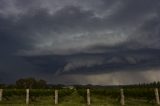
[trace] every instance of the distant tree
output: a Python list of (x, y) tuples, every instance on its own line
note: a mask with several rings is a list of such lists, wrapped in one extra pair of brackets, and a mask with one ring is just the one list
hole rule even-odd
[(20, 79), (16, 81), (16, 84), (17, 88), (30, 88), (31, 89), (36, 87), (37, 81), (33, 78), (27, 78), (23, 79)]
[(16, 81), (16, 84), (17, 88), (26, 88), (26, 83), (24, 79), (20, 79)]
[(47, 86), (47, 84), (45, 80), (39, 80), (37, 81), (36, 82), (36, 88), (46, 88)]
[(0, 89), (3, 88), (7, 87), (6, 86), (5, 84), (0, 84)]

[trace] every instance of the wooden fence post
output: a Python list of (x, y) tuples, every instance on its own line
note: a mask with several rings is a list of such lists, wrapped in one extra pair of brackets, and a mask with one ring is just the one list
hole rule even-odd
[(26, 89), (26, 104), (29, 104), (29, 89)]
[(123, 89), (120, 89), (120, 102), (122, 106), (126, 105), (125, 104), (125, 99), (124, 101), (125, 96), (124, 98), (124, 93)]
[(3, 91), (3, 89), (0, 89), (0, 101), (2, 101)]
[(156, 102), (157, 105), (160, 105), (159, 95), (158, 88), (155, 88), (154, 90), (155, 94)]
[(87, 105), (90, 105), (91, 104), (90, 99), (90, 89), (87, 89)]
[(55, 90), (55, 104), (58, 104), (58, 90)]

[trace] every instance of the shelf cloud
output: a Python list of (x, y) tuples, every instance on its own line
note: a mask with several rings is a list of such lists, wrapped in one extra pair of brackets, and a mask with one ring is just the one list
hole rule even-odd
[[(17, 79), (23, 77), (27, 77), (31, 75), (33, 77), (45, 79), (51, 83), (76, 83), (83, 84), (87, 83), (98, 84), (123, 84), (132, 83), (147, 82), (160, 79), (152, 79), (159, 72), (160, 58), (160, 7), (160, 0), (66, 0), (26, 0), (0, 0), (0, 48), (1, 50), (0, 54), (1, 58), (0, 63), (0, 82), (4, 82), (11, 83)], [(132, 75), (138, 80), (130, 78), (130, 73), (136, 73)], [(127, 76), (125, 80), (121, 77), (117, 77), (123, 74)], [(150, 73), (150, 77), (146, 77), (148, 72)], [(6, 79), (4, 76), (7, 76), (11, 79)]]

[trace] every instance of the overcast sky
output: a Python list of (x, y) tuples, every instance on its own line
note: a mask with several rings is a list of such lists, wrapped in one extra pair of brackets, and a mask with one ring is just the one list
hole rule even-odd
[(41, 78), (53, 84), (106, 84), (129, 84), (145, 82), (160, 81), (160, 4), (160, 0), (0, 0), (0, 83), (14, 83), (18, 78), (30, 77)]

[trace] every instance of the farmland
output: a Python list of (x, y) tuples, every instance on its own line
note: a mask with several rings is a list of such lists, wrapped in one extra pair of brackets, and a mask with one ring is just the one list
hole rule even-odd
[[(134, 87), (132, 88), (123, 88), (124, 90), (125, 102), (125, 106), (157, 106), (156, 104), (155, 97), (154, 88), (147, 88), (141, 87), (143, 88), (138, 87)], [(119, 87), (115, 87), (111, 88), (112, 87), (108, 87), (104, 88), (90, 88), (90, 92), (91, 106), (118, 106), (122, 105), (120, 103), (121, 96), (120, 98), (120, 89)], [(58, 102), (57, 106), (86, 106), (87, 104), (86, 88), (72, 88), (74, 89), (66, 88), (62, 88), (58, 89)], [(52, 106), (55, 105), (54, 102), (55, 95), (54, 93), (55, 89), (30, 89), (30, 91), (29, 106)], [(4, 89), (3, 92), (3, 97), (1, 103), (0, 101), (0, 106), (27, 106), (29, 105), (24, 104), (26, 103), (26, 90), (24, 89)]]

